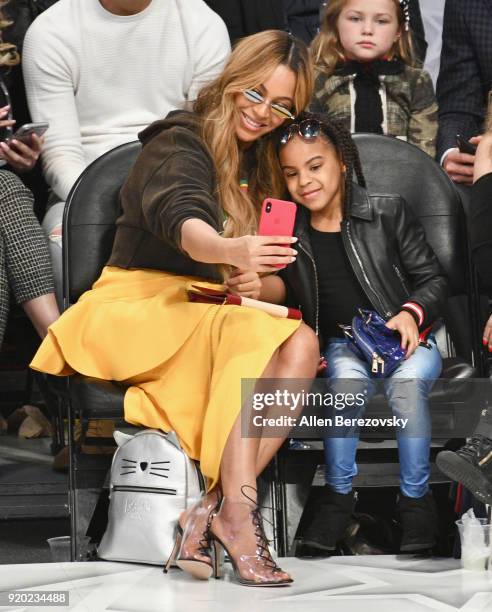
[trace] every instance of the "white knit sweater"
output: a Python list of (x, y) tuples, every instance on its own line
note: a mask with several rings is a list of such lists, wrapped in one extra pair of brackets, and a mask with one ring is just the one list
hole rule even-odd
[(187, 101), (195, 99), (202, 85), (219, 74), (230, 52), (228, 33), (223, 21), (201, 0), (152, 0), (148, 7), (136, 15), (117, 16), (104, 9), (98, 0), (60, 0), (39, 16), (28, 30), (23, 47), (23, 67), (30, 111), (34, 121), (48, 121), (50, 125), (43, 150), (43, 166), (47, 181), (57, 195), (64, 201), (76, 179), (89, 163), (105, 152), (121, 144), (136, 139), (138, 132), (155, 120), (164, 117), (170, 110), (184, 107)]

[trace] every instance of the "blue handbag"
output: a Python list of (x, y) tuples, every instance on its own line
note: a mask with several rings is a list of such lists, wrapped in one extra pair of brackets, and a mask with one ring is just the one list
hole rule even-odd
[(377, 312), (373, 311), (360, 309), (359, 314), (354, 317), (351, 326), (341, 325), (340, 326), (349, 342), (350, 349), (360, 358), (371, 364), (371, 371), (376, 377), (383, 378), (392, 374), (406, 356), (406, 352), (401, 346), (401, 337), (399, 333), (386, 327), (386, 322)]

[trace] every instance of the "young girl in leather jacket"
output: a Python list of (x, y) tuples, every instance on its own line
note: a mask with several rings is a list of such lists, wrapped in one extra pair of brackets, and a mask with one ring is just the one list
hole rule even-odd
[[(424, 345), (419, 345), (419, 336), (428, 329), (440, 314), (446, 294), (447, 283), (435, 255), (425, 240), (423, 229), (404, 201), (396, 195), (371, 195), (366, 190), (357, 150), (348, 132), (325, 117), (305, 113), (278, 135), (278, 152), (280, 167), (292, 200), (299, 204), (294, 235), (298, 238), (296, 261), (274, 277), (263, 279), (262, 299), (284, 299), (302, 310), (304, 319), (318, 334), (323, 355), (327, 362), (326, 374), (331, 392), (364, 392), (369, 400), (376, 387), (370, 364), (358, 358), (349, 348), (339, 324), (349, 324), (359, 308), (374, 310), (386, 319), (388, 327), (401, 335), (401, 345), (406, 351), (406, 358), (384, 382), (387, 399), (395, 416), (409, 418), (406, 430), (397, 432), (400, 464), (400, 492), (398, 505), (403, 531), (401, 550), (406, 552), (432, 547), (435, 543), (436, 520), (434, 503), (428, 488), (430, 436), (428, 393), (441, 371), (441, 357), (432, 335)], [(351, 480), (358, 473), (355, 459), (358, 440), (358, 431), (340, 429), (340, 437), (326, 437), (324, 442), (326, 470), (323, 502), (318, 514), (305, 533), (305, 544), (321, 550), (333, 550), (343, 536), (356, 502)], [(365, 406), (355, 409), (346, 416), (359, 417)], [(351, 180), (355, 172), (359, 184)]]

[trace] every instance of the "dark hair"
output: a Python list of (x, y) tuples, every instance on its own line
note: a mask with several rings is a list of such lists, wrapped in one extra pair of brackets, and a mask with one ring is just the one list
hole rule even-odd
[[(299, 123), (306, 120), (318, 120), (321, 126), (322, 136), (329, 144), (335, 147), (341, 161), (344, 165), (346, 169), (345, 175), (344, 190), (343, 215), (345, 217), (348, 211), (352, 196), (354, 177), (360, 186), (366, 187), (366, 183), (362, 168), (358, 150), (349, 131), (339, 123), (333, 120), (327, 114), (318, 114), (307, 112), (301, 112), (296, 118), (294, 123)], [(285, 128), (285, 126), (278, 129), (276, 135), (278, 149), (281, 135)]]

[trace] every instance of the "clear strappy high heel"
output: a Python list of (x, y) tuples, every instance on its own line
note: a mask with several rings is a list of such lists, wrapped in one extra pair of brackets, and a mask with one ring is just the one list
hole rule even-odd
[[(270, 552), (268, 542), (264, 532), (260, 511), (254, 500), (245, 494), (242, 486), (241, 491), (248, 501), (230, 501), (224, 497), (220, 509), (213, 518), (220, 517), (225, 510), (229, 513), (241, 513), (250, 524), (230, 533), (229, 536), (222, 535), (222, 539), (217, 534), (212, 520), (209, 537), (212, 547), (213, 571), (215, 578), (220, 578), (223, 552), (226, 552), (232, 564), (236, 581), (241, 585), (263, 587), (287, 586), (294, 580), (276, 564)], [(247, 530), (251, 530), (251, 525), (254, 531), (250, 534), (249, 541), (241, 542)]]
[(217, 493), (206, 501), (202, 498), (191, 510), (183, 528), (178, 524), (176, 537), (173, 549), (164, 569), (166, 574), (171, 566), (175, 565), (199, 579), (209, 579), (213, 572), (212, 560), (210, 552), (210, 542), (209, 538), (210, 526), (214, 513), (217, 509), (220, 502), (220, 497)]

